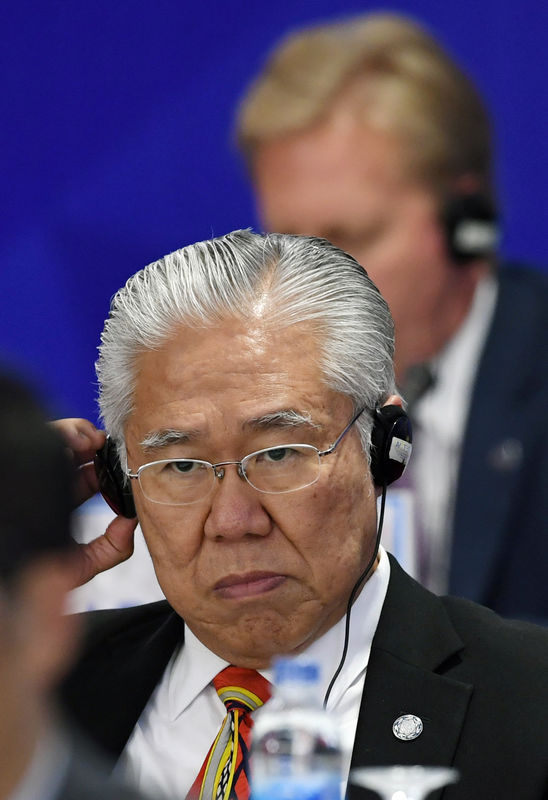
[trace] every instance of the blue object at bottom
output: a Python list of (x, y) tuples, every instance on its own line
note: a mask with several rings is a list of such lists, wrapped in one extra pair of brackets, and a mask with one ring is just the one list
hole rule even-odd
[(320, 774), (314, 776), (309, 774), (301, 776), (290, 776), (278, 777), (259, 782), (252, 787), (251, 800), (341, 800), (340, 779)]

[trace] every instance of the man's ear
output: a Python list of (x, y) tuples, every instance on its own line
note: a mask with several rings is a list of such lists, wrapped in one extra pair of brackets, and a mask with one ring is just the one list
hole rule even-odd
[(389, 405), (395, 405), (401, 407), (403, 407), (403, 400), (401, 396), (396, 394), (390, 396), (389, 397), (383, 405), (383, 407)]
[(76, 564), (73, 559), (64, 555), (42, 557), (23, 569), (15, 587), (14, 621), (16, 626), (21, 667), (27, 672), (28, 679), (40, 691), (49, 691), (61, 678), (75, 657), (78, 643), (78, 627), (77, 617), (66, 613), (68, 596), (74, 585)]

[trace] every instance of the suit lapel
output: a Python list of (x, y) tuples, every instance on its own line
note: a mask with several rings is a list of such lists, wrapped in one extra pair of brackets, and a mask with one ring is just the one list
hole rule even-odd
[[(410, 579), (391, 558), (391, 575), (388, 593), (373, 642), (359, 717), (351, 767), (403, 764), (452, 765), (473, 687), (449, 677), (450, 665), (463, 646), (450, 621), (441, 601)], [(392, 726), (396, 719), (404, 714), (412, 714), (420, 718), (424, 727), (422, 733), (412, 741), (400, 741), (393, 733)], [(348, 797), (353, 800), (373, 795), (355, 786), (350, 786)]]
[[(526, 431), (532, 429), (526, 405), (531, 394), (531, 369), (537, 366), (537, 360), (523, 357), (523, 353), (534, 352), (538, 323), (532, 309), (530, 293), (511, 269), (500, 269), (499, 274), (499, 293), (493, 321), (478, 370), (478, 378), (474, 387), (463, 443), (454, 516), (454, 531), (449, 593), (470, 598), (488, 605), (493, 565), (497, 563), (512, 505), (518, 508), (517, 494), (520, 490), (521, 464), (526, 446)], [(519, 319), (520, 325), (508, 324), (513, 319)]]

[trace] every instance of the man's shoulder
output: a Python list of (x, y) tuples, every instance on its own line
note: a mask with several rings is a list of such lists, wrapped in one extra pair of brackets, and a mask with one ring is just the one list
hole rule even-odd
[(439, 597), (452, 624), (464, 643), (466, 650), (508, 660), (516, 659), (523, 666), (527, 654), (533, 655), (532, 664), (542, 664), (545, 671), (548, 661), (548, 628), (527, 621), (502, 617), (490, 609), (465, 598), (451, 596)]
[(459, 653), (444, 665), (441, 672), (450, 678), (473, 687), (473, 700), (471, 709), (493, 720), (510, 716), (517, 722), (529, 725), (530, 734), (534, 732), (545, 741), (545, 714), (548, 701), (548, 629), (528, 622), (502, 618), (489, 609), (462, 598), (448, 597), (441, 600), (455, 630), (462, 641), (463, 645)]
[(490, 675), (498, 682), (502, 670), (510, 670), (518, 676), (528, 675), (541, 675), (548, 695), (547, 665), (548, 661), (548, 628), (525, 621), (504, 618), (490, 609), (462, 597), (434, 595), (405, 573), (395, 559), (391, 557), (391, 577), (384, 610), (376, 639), (384, 647), (403, 655), (419, 651), (419, 655), (413, 656), (418, 663), (422, 662), (424, 653), (428, 653), (426, 661), (442, 671), (457, 672), (463, 680), (483, 682)]
[(85, 685), (88, 692), (91, 686), (98, 682), (97, 692), (101, 694), (101, 675), (108, 674), (112, 686), (118, 681), (122, 685), (126, 680), (139, 681), (141, 670), (163, 669), (174, 649), (184, 639), (184, 624), (181, 618), (166, 601), (158, 601), (153, 603), (119, 609), (98, 610), (81, 613), (83, 633), (79, 655), (63, 684), (64, 690), (80, 692)]
[(99, 634), (103, 635), (115, 632), (122, 629), (154, 626), (166, 619), (174, 612), (167, 600), (156, 600), (155, 602), (121, 608), (105, 608), (81, 612), (75, 616), (80, 618), (87, 635)]
[(503, 261), (498, 268), (496, 273), (500, 281), (504, 284), (509, 283), (526, 287), (533, 287), (538, 289), (543, 293), (548, 291), (548, 271), (538, 266), (513, 260)]
[[(548, 307), (548, 272), (515, 262), (509, 262), (501, 265), (497, 272), (497, 278), (499, 289), (497, 308), (507, 314), (511, 314), (520, 321), (522, 325), (538, 322), (540, 327), (545, 328), (545, 314)], [(496, 313), (494, 321), (498, 320)]]
[(84, 649), (92, 647), (96, 644), (115, 639), (119, 636), (137, 638), (146, 637), (150, 632), (154, 632), (176, 613), (165, 599), (151, 603), (123, 608), (103, 609), (84, 612), (77, 615), (80, 619), (84, 633)]
[(501, 265), (497, 272), (498, 293), (494, 312), (476, 376), (474, 397), (470, 409), (473, 415), (476, 408), (487, 409), (487, 413), (500, 412), (506, 415), (513, 409), (522, 409), (524, 403), (537, 408), (545, 403), (548, 386), (548, 370), (544, 368), (548, 363), (548, 326), (546, 320), (548, 313), (548, 273), (534, 268), (511, 263)]

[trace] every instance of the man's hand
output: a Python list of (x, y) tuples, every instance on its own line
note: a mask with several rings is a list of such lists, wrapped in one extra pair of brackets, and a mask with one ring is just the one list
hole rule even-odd
[[(134, 546), (134, 533), (138, 520), (117, 516), (109, 525), (104, 534), (88, 543), (78, 545), (78, 556), (76, 586), (84, 584), (101, 572), (105, 571), (128, 559), (132, 555)], [(65, 440), (75, 464), (78, 468), (78, 478), (76, 490), (76, 506), (80, 505), (99, 491), (98, 483), (93, 463), (94, 454), (105, 444), (105, 433), (97, 428), (88, 420), (77, 418), (70, 418), (55, 421), (51, 424), (58, 430)]]
[(107, 570), (126, 560), (133, 554), (134, 546), (134, 533), (138, 522), (137, 518), (129, 519), (118, 515), (108, 526), (105, 533), (88, 543), (78, 545), (77, 586), (83, 585), (98, 574)]
[(59, 432), (65, 441), (74, 463), (78, 469), (78, 477), (75, 502), (76, 508), (90, 498), (99, 491), (98, 481), (95, 472), (93, 461), (95, 454), (105, 443), (105, 433), (97, 428), (88, 420), (77, 418), (68, 418), (55, 421), (51, 423)]

